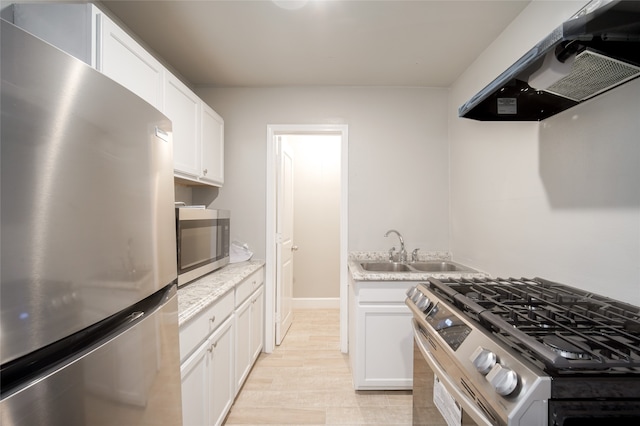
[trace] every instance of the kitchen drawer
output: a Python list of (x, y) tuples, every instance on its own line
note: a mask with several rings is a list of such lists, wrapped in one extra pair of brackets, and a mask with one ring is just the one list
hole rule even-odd
[(219, 326), (223, 323), (225, 319), (231, 315), (234, 309), (234, 291), (229, 291), (201, 313), (180, 328), (179, 338), (180, 342), (180, 355), (181, 361), (186, 359), (197, 347), (203, 341)]
[(393, 282), (389, 283), (385, 282), (358, 282), (355, 288), (359, 303), (384, 303), (388, 304), (392, 303), (404, 304), (407, 290), (416, 284), (415, 282)]
[(263, 282), (263, 268), (260, 268), (240, 283), (236, 288), (235, 306), (237, 307), (241, 305)]

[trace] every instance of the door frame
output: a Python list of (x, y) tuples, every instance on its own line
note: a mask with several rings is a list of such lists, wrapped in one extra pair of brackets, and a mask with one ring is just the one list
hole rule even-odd
[(348, 257), (348, 124), (276, 125), (268, 124), (267, 128), (266, 201), (266, 243), (265, 276), (265, 335), (264, 350), (268, 353), (274, 352), (275, 344), (275, 327), (276, 263), (277, 179), (276, 174), (278, 165), (276, 137), (284, 135), (341, 135), (341, 184), (340, 207), (340, 348), (342, 353), (347, 353), (348, 349), (348, 271), (347, 267)]

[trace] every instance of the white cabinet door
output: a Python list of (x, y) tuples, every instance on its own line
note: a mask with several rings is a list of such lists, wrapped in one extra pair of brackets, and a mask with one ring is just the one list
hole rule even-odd
[(412, 313), (404, 303), (406, 289), (412, 285), (408, 282), (367, 282), (350, 280), (349, 327), (349, 354), (355, 390), (386, 390), (413, 389), (413, 356)]
[(201, 165), (201, 180), (211, 183), (218, 186), (222, 186), (224, 179), (224, 120), (211, 108), (202, 101), (201, 108), (201, 136), (202, 144), (201, 148), (202, 152)]
[(235, 310), (236, 327), (235, 331), (236, 337), (236, 346), (235, 387), (235, 392), (238, 393), (251, 368), (251, 351), (252, 303), (251, 297)]
[(186, 426), (204, 426), (221, 425), (233, 402), (234, 396), (234, 373), (233, 319), (229, 318), (219, 326), (187, 360), (181, 364), (183, 423)]
[(174, 166), (175, 175), (189, 179), (196, 179), (200, 174), (200, 129), (199, 122), (201, 101), (189, 88), (173, 75), (166, 73), (165, 80), (165, 98), (163, 112), (172, 122), (173, 128)]
[(142, 98), (159, 110), (163, 109), (162, 95), (164, 68), (160, 63), (121, 28), (103, 14), (99, 14), (99, 32), (97, 69)]
[(67, 3), (24, 3), (16, 2), (6, 8), (9, 13), (8, 20), (10, 17), (12, 8), (13, 21), (15, 25), (44, 40), (95, 68), (96, 64), (96, 42), (98, 38), (96, 31), (96, 15), (101, 13), (98, 8), (91, 4)]
[(121, 28), (94, 5), (74, 3), (60, 4), (62, 3), (42, 3), (23, 4), (17, 3), (13, 5), (14, 23), (92, 66), (131, 91), (158, 109), (162, 109), (162, 92), (165, 67)]
[(209, 340), (210, 344), (210, 354), (211, 358), (209, 378), (210, 424), (220, 426), (231, 407), (235, 396), (234, 367), (234, 345), (233, 320), (230, 318), (214, 332)]
[(384, 389), (412, 388), (412, 372), (413, 356), (412, 347), (411, 323), (412, 315), (406, 306), (400, 305), (376, 306), (361, 307), (359, 317), (361, 328), (360, 332), (364, 337), (363, 346), (363, 356), (358, 358), (364, 363), (364, 368), (360, 369), (360, 379), (364, 386), (378, 387)]
[(264, 328), (264, 287), (262, 285), (251, 299), (251, 365), (257, 359), (263, 348)]
[(263, 348), (264, 300), (264, 287), (260, 286), (258, 290), (254, 293), (235, 312), (236, 324), (236, 394), (239, 392), (253, 365)]
[(53, 3), (47, 4), (17, 4), (12, 5), (15, 24), (82, 60), (142, 98), (169, 117), (173, 125), (174, 163), (175, 176), (201, 184), (222, 186), (224, 182), (224, 120), (134, 39), (94, 5), (74, 3), (66, 4)]
[(208, 351), (210, 344), (207, 339), (181, 366), (182, 390), (182, 403), (183, 423), (185, 426), (194, 425), (209, 425), (209, 364), (211, 361)]

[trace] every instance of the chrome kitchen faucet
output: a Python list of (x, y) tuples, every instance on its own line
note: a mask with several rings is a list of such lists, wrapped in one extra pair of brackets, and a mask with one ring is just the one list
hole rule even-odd
[[(398, 261), (401, 262), (406, 262), (407, 260), (407, 253), (405, 247), (404, 240), (402, 236), (397, 230), (393, 229), (391, 229), (386, 232), (384, 236), (387, 237), (390, 233), (394, 233), (398, 236), (400, 243), (400, 250), (398, 254)], [(392, 248), (389, 252), (390, 256), (390, 260), (393, 261), (393, 250), (396, 248)]]

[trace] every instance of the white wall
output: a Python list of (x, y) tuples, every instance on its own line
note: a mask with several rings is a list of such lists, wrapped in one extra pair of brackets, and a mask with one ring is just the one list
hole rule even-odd
[(448, 250), (448, 239), (447, 90), (420, 88), (318, 88), (198, 88), (197, 94), (225, 119), (225, 183), (212, 207), (232, 209), (232, 237), (249, 243), (257, 258), (265, 257), (265, 218), (266, 130), (268, 124), (347, 124), (349, 129), (349, 250), (386, 250), (398, 242), (382, 237), (387, 229), (396, 228), (404, 235), (408, 248), (419, 247), (425, 250)]
[(340, 298), (340, 241), (341, 137), (337, 135), (294, 135), (285, 137), (293, 149), (294, 161), (294, 244), (300, 248), (294, 254), (293, 283), (293, 298)]
[(556, 2), (534, 1), (459, 79), (452, 88), (449, 108), (451, 172), (451, 249), (456, 259), (500, 276), (539, 276), (638, 304), (640, 298), (640, 81), (633, 82), (539, 123), (502, 123), (480, 122), (457, 118), (457, 107), (490, 81), (562, 21), (579, 9), (584, 2)]

